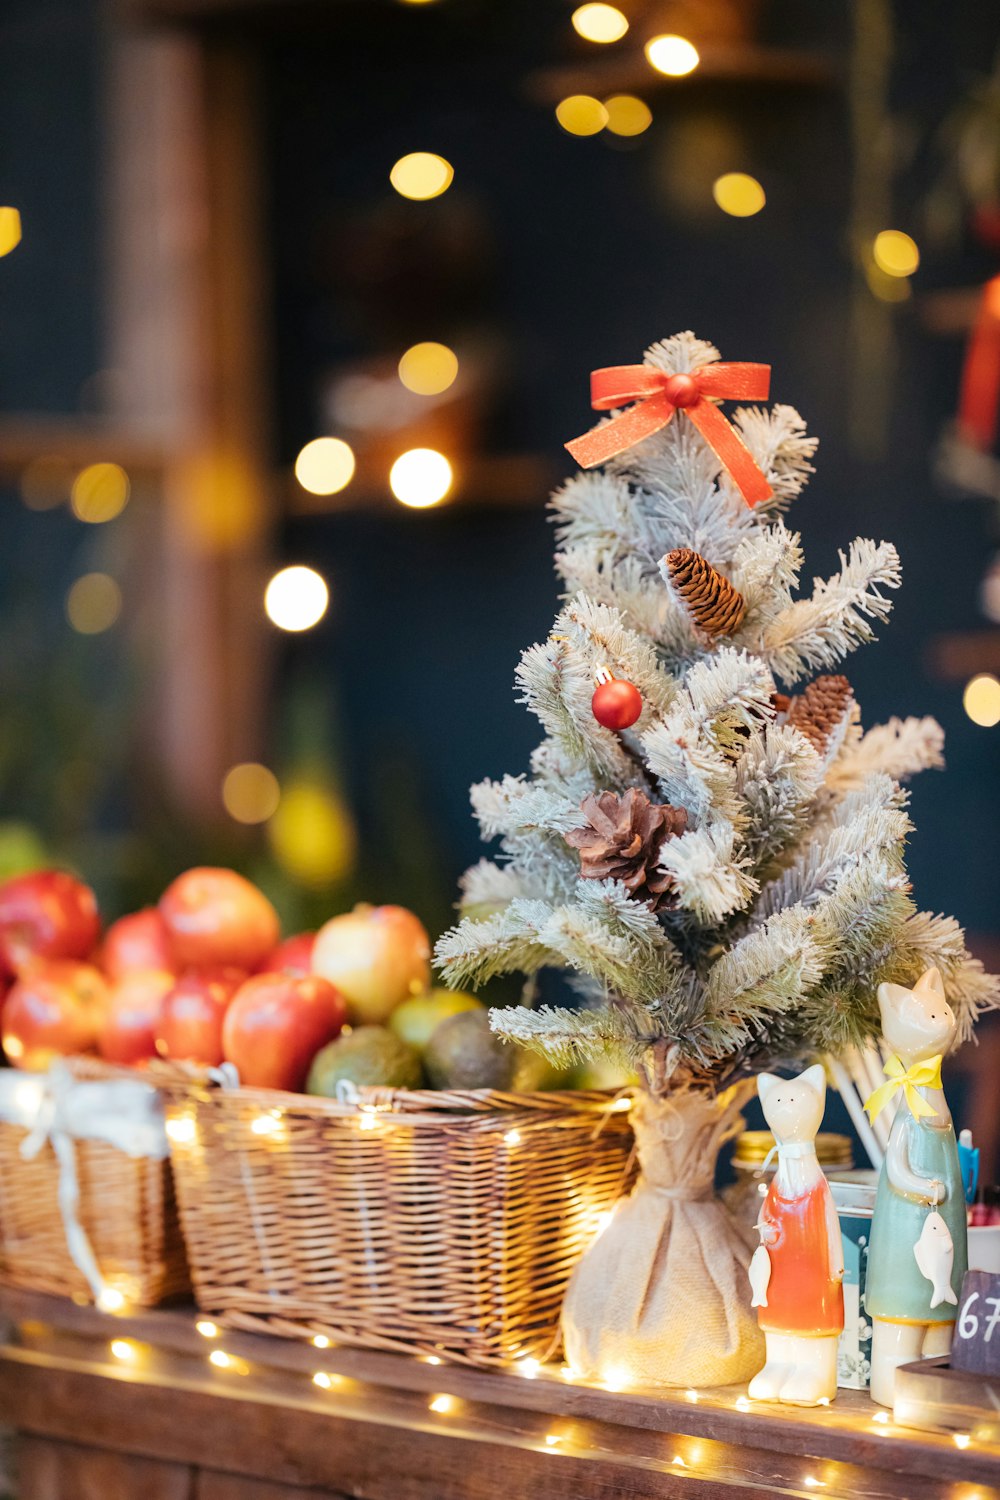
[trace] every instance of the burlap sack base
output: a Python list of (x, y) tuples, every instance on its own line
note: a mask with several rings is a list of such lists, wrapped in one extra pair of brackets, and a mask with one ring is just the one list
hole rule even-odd
[(714, 1098), (692, 1090), (656, 1099), (645, 1093), (638, 1095), (632, 1111), (642, 1175), (629, 1198), (619, 1204), (609, 1225), (581, 1259), (568, 1288), (562, 1312), (563, 1343), (571, 1367), (587, 1378), (627, 1385), (713, 1386), (748, 1381), (764, 1363), (764, 1344), (751, 1303), (747, 1267), (758, 1237), (753, 1229), (738, 1222), (714, 1192), (714, 1174), (719, 1149), (742, 1128), (741, 1109), (754, 1091), (752, 1079)]

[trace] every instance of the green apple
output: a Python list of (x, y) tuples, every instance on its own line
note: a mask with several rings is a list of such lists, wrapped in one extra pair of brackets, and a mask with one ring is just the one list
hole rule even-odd
[(452, 1016), (463, 1012), (483, 1009), (482, 1003), (470, 994), (438, 988), (425, 995), (406, 1000), (393, 1011), (387, 1024), (398, 1037), (421, 1052), (425, 1049), (437, 1027), (444, 1021)]

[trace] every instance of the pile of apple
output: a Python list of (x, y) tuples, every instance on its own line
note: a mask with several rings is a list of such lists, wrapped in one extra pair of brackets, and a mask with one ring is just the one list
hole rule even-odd
[(111, 1062), (139, 1066), (156, 1057), (211, 1066), (232, 1062), (247, 1085), (302, 1091), (317, 1055), (338, 1041), (343, 1048), (360, 1033), (383, 1028), (393, 1013), (411, 999), (427, 1001), (431, 975), (429, 935), (415, 915), (398, 906), (362, 907), (332, 918), (318, 933), (281, 938), (278, 916), (263, 892), (229, 869), (197, 868), (186, 871), (169, 885), (157, 905), (120, 918), (103, 933), (94, 893), (71, 874), (51, 870), (22, 875), (0, 885), (0, 1037), (5, 1058), (16, 1067), (44, 1070), (56, 1056), (95, 1053)]

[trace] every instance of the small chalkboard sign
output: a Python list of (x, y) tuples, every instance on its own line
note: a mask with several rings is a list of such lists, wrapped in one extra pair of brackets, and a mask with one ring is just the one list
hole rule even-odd
[(959, 1300), (950, 1360), (953, 1368), (979, 1374), (1000, 1375), (1000, 1274), (971, 1269), (965, 1275)]

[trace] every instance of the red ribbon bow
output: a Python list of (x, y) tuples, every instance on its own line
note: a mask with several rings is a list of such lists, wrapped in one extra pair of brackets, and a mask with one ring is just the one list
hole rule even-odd
[(734, 427), (713, 403), (713, 399), (765, 400), (769, 391), (770, 365), (715, 362), (692, 372), (671, 374), (644, 364), (610, 367), (591, 372), (591, 404), (595, 410), (606, 411), (634, 402), (630, 409), (564, 446), (583, 468), (592, 468), (665, 427), (678, 409), (683, 409), (711, 447), (751, 507), (773, 495), (769, 483)]

